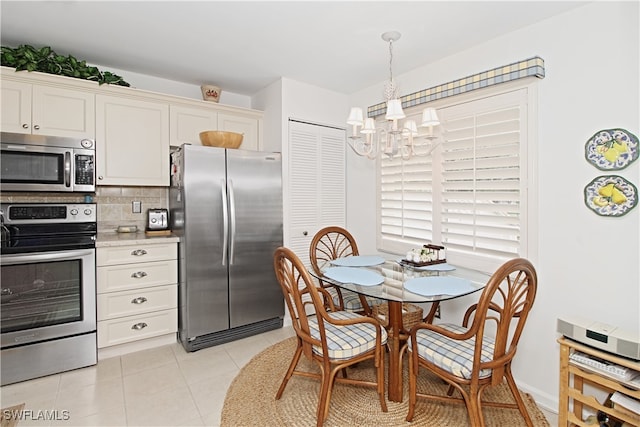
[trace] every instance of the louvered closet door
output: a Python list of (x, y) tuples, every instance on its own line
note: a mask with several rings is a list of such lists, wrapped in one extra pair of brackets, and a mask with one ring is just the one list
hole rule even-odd
[(286, 184), (289, 200), (288, 207), (288, 238), (285, 244), (295, 252), (305, 264), (308, 264), (309, 245), (315, 233), (323, 227), (332, 225), (346, 227), (345, 178), (345, 130), (289, 120), (289, 176)]

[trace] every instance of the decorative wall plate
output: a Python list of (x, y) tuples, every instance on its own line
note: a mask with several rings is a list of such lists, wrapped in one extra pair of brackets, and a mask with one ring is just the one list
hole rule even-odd
[(611, 129), (601, 130), (591, 137), (585, 145), (585, 156), (587, 160), (600, 170), (619, 170), (623, 169), (637, 159), (639, 155), (638, 137), (623, 129)]
[(584, 190), (585, 204), (598, 215), (605, 216), (622, 216), (635, 207), (638, 201), (637, 188), (631, 183), (625, 180), (623, 177), (614, 175), (608, 176), (600, 176), (596, 178), (587, 185)]

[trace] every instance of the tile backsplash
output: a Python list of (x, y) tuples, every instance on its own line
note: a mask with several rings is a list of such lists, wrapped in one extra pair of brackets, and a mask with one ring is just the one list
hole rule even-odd
[[(119, 225), (135, 225), (142, 231), (146, 226), (147, 209), (154, 208), (168, 208), (168, 187), (138, 187), (128, 186), (124, 187), (112, 186), (98, 186), (95, 193), (91, 195), (98, 208), (97, 214), (98, 228), (99, 232), (115, 231)], [(0, 200), (4, 203), (10, 202), (23, 203), (84, 203), (85, 194), (77, 193), (72, 194), (56, 193), (0, 193)], [(133, 213), (133, 201), (141, 201), (141, 213)]]

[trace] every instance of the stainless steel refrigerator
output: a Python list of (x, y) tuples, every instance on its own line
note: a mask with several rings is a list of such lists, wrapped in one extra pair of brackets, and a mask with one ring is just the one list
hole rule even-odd
[(186, 351), (192, 351), (282, 327), (284, 312), (284, 299), (273, 270), (273, 252), (283, 243), (281, 154), (190, 145), (185, 144), (172, 154), (171, 185), (169, 195), (170, 218), (173, 232), (180, 237), (179, 250), (179, 337)]

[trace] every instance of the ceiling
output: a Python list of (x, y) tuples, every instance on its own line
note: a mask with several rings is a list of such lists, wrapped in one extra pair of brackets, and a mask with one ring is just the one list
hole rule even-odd
[(27, 43), (35, 47), (50, 46), (58, 53), (82, 59), (104, 71), (123, 70), (199, 85), (205, 83), (215, 84), (230, 92), (249, 96), (283, 77), (346, 94), (353, 93), (387, 79), (389, 74), (389, 49), (380, 34), (393, 29), (403, 35), (393, 46), (393, 73), (397, 75), (467, 49), (490, 39), (585, 4), (574, 1), (307, 1), (274, 2), (222, 1), (17, 1), (1, 0), (1, 45), (14, 47)]

